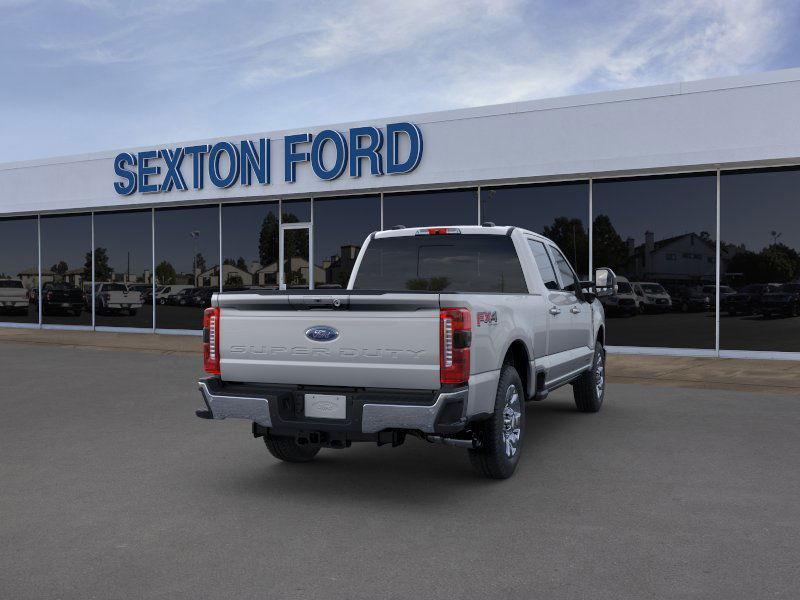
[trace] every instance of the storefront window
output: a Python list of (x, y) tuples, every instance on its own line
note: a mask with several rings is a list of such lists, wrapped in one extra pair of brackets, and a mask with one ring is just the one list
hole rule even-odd
[(95, 266), (95, 326), (111, 327), (152, 328), (152, 211), (100, 212), (94, 214)]
[(314, 262), (315, 268), (314, 279), (316, 288), (333, 287), (346, 287), (361, 246), (369, 234), (380, 229), (380, 196), (367, 196), (314, 200)]
[(399, 224), (408, 227), (454, 225), (478, 225), (477, 194), (477, 189), (454, 190), (413, 193), (389, 194), (384, 195), (384, 210), (383, 229), (389, 229)]
[(36, 299), (38, 284), (38, 229), (37, 218), (0, 219), (0, 322), (38, 323), (38, 303)]
[(278, 202), (265, 202), (253, 203), (222, 205), (223, 290), (232, 290), (244, 288), (257, 288), (276, 289), (278, 284), (278, 253), (279, 233)]
[(211, 206), (156, 210), (155, 217), (156, 307), (156, 327), (162, 329), (174, 329), (197, 330), (202, 329), (202, 316), (208, 294), (220, 290), (219, 261), (219, 206)]
[(589, 184), (585, 182), (576, 182), (488, 188), (481, 188), (481, 220), (492, 222), (498, 225), (506, 225), (519, 227), (544, 235), (556, 243), (582, 278), (588, 278), (589, 266)]
[(92, 326), (91, 306), (92, 258), (91, 240), (92, 232), (92, 218), (90, 214), (62, 216), (41, 217), (42, 289), (42, 322), (48, 324)]
[(716, 212), (716, 175), (708, 174), (595, 181), (593, 185), (593, 267), (611, 267), (619, 277), (619, 293), (602, 299), (608, 317), (607, 344), (621, 346), (644, 346), (715, 349)]
[(720, 349), (727, 350), (779, 351), (800, 352), (800, 168), (772, 170), (728, 172), (721, 173), (721, 278)]

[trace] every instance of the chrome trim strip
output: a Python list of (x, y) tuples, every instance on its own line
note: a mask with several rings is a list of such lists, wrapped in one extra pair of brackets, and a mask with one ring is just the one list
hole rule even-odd
[(272, 427), (269, 410), (269, 403), (266, 398), (219, 396), (212, 394), (205, 382), (199, 381), (198, 386), (205, 402), (214, 419), (239, 418), (253, 421), (265, 427)]
[(363, 407), (362, 420), (362, 433), (376, 433), (388, 428), (409, 429), (419, 430), (425, 433), (433, 433), (436, 419), (442, 406), (448, 401), (454, 399), (463, 401), (466, 407), (468, 400), (468, 388), (456, 392), (446, 393), (441, 393), (434, 404), (429, 406), (390, 404), (377, 404), (365, 403)]

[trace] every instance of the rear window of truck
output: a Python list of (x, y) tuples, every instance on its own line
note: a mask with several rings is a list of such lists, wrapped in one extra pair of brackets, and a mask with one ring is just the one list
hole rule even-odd
[(449, 234), (445, 235), (428, 235), (373, 239), (368, 246), (356, 276), (353, 289), (362, 290), (387, 291), (495, 293), (528, 293), (519, 259), (511, 239), (506, 236)]

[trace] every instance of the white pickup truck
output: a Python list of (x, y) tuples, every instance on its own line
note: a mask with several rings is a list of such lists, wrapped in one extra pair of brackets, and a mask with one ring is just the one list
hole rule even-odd
[(18, 279), (0, 279), (0, 312), (9, 312), (28, 313), (29, 297), (28, 291), (24, 286), (22, 281)]
[(346, 289), (306, 290), (250, 290), (215, 294), (204, 316), (204, 367), (209, 376), (198, 382), (207, 408), (196, 413), (204, 419), (242, 418), (253, 422), (253, 435), (263, 438), (272, 455), (287, 462), (310, 461), (322, 447), (343, 449), (356, 440), (401, 445), (407, 435), (468, 449), (471, 462), (480, 473), (491, 478), (508, 478), (516, 468), (525, 434), (525, 400), (543, 400), (553, 389), (572, 383), (577, 409), (588, 413), (600, 410), (605, 390), (604, 312), (596, 296), (613, 293), (616, 279), (609, 269), (598, 269), (593, 282), (581, 282), (561, 251), (548, 239), (521, 228), (485, 226), (406, 228), (372, 233), (364, 243)]

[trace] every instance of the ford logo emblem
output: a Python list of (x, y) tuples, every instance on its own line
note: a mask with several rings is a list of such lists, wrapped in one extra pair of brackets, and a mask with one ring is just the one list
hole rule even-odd
[(311, 327), (304, 332), (307, 338), (313, 341), (332, 341), (338, 338), (339, 332), (334, 328), (322, 325), (320, 325)]

